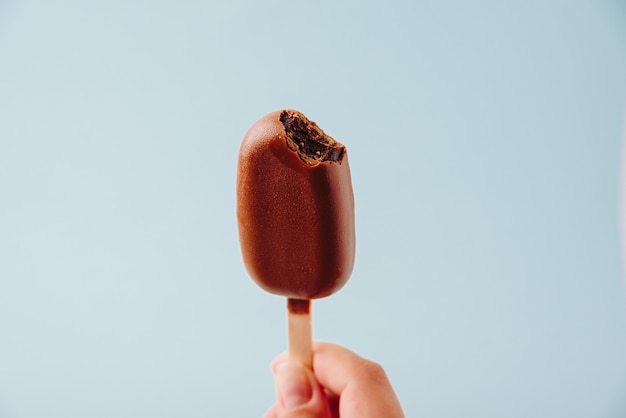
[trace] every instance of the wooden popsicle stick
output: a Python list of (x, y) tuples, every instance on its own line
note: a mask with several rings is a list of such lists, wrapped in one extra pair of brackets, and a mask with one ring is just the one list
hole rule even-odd
[(311, 315), (310, 311), (311, 301), (309, 300), (287, 299), (288, 321), (289, 355), (292, 360), (298, 361), (305, 365), (305, 367), (312, 368), (312, 336)]

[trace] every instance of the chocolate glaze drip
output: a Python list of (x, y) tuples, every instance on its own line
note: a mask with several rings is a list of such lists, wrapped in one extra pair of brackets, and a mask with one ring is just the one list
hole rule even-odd
[(287, 308), (290, 313), (295, 314), (302, 314), (306, 315), (310, 313), (310, 300), (305, 300), (287, 298)]

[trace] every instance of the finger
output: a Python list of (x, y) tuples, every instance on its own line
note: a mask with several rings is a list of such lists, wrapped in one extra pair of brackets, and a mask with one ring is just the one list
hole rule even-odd
[(339, 411), (342, 418), (350, 418), (354, 417), (365, 418), (385, 417), (389, 418), (404, 417), (400, 404), (382, 367), (376, 363), (365, 359), (338, 345), (327, 343), (315, 343), (314, 350), (313, 367), (316, 379), (324, 387), (339, 397)]
[(265, 415), (264, 418), (278, 418), (277, 406), (273, 406)]
[(270, 418), (317, 418), (332, 418), (324, 390), (315, 379), (312, 371), (300, 363), (293, 361), (283, 361), (276, 365), (275, 369), (277, 396), (277, 405), (269, 412), (276, 415), (270, 415)]
[(274, 374), (276, 374), (276, 368), (279, 364), (289, 360), (289, 355), (286, 351), (278, 356), (272, 361), (271, 365), (271, 369)]

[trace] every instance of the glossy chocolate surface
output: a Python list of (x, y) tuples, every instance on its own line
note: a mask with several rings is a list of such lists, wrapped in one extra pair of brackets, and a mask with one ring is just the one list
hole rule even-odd
[(250, 275), (262, 288), (272, 293), (295, 299), (309, 299), (327, 296), (341, 288), (352, 273), (355, 250), (354, 201), (347, 153), (344, 146), (325, 134), (317, 125), (298, 112), (289, 109), (269, 114), (253, 125), (243, 139), (239, 153), (237, 184), (237, 211), (240, 241), (244, 262)]

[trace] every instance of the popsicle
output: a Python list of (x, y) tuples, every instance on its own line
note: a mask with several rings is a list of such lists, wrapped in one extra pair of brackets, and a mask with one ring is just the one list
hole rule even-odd
[(237, 181), (237, 212), (240, 242), (244, 263), (250, 275), (259, 286), (269, 292), (288, 298), (289, 342), (290, 355), (310, 366), (311, 358), (311, 335), (310, 300), (327, 296), (339, 290), (348, 279), (353, 269), (355, 250), (354, 201), (346, 147), (328, 135), (300, 112), (293, 110), (281, 110), (267, 115), (255, 123), (244, 136), (239, 153)]

